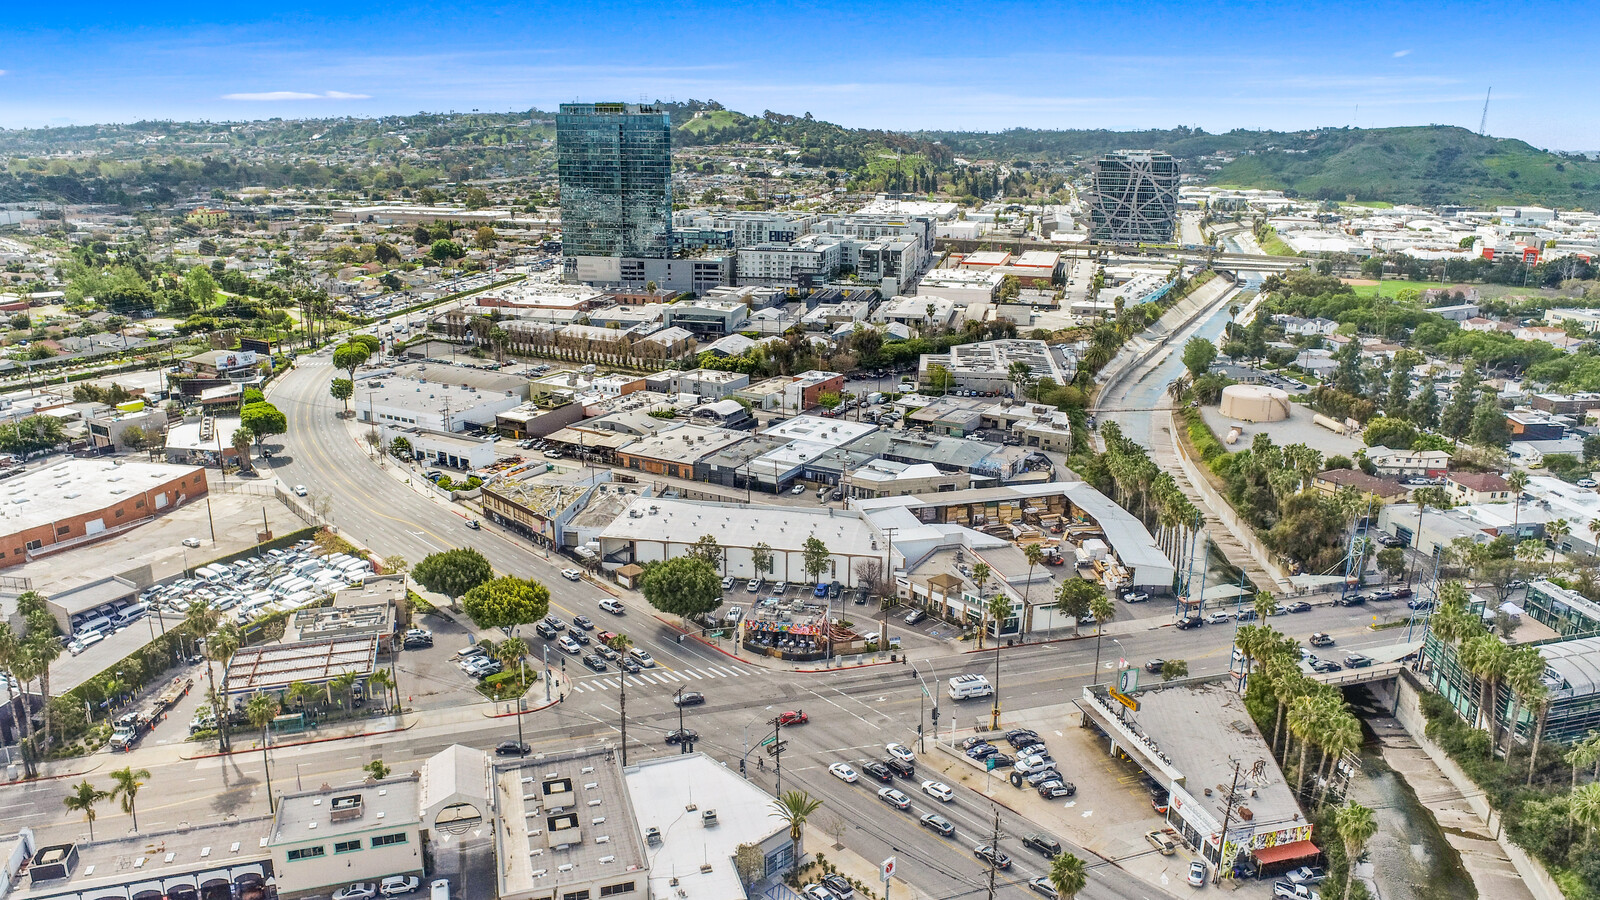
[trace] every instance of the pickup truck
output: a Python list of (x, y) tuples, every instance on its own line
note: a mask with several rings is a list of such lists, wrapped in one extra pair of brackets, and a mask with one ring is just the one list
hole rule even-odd
[(1321, 894), (1305, 884), (1297, 884), (1286, 881), (1276, 881), (1273, 886), (1273, 898), (1287, 898), (1287, 900), (1321, 900)]
[(1285, 878), (1295, 884), (1306, 884), (1311, 885), (1321, 883), (1326, 877), (1326, 870), (1321, 867), (1313, 867), (1303, 866), (1286, 873)]

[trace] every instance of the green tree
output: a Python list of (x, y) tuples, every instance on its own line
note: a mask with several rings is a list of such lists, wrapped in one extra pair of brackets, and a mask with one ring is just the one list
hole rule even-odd
[(1381, 549), (1376, 558), (1379, 569), (1392, 579), (1398, 579), (1405, 571), (1407, 565), (1403, 548), (1397, 547)]
[(442, 263), (461, 258), (465, 256), (465, 252), (461, 246), (453, 240), (443, 239), (434, 241), (430, 248), (428, 256)]
[(1372, 810), (1352, 802), (1337, 810), (1335, 819), (1337, 831), (1345, 850), (1347, 869), (1343, 898), (1349, 900), (1355, 876), (1355, 867), (1368, 842), (1376, 833), (1377, 825)]
[(545, 617), (549, 611), (550, 593), (546, 586), (536, 581), (512, 576), (505, 576), (479, 584), (467, 591), (462, 598), (462, 608), (480, 629), (495, 628), (510, 628), (514, 632), (515, 626), (534, 622)]
[(722, 601), (721, 582), (715, 569), (702, 559), (689, 556), (680, 556), (666, 560), (647, 563), (640, 581), (640, 589), (651, 606), (663, 612), (688, 619), (701, 616), (715, 609)]
[(1177, 679), (1188, 677), (1188, 665), (1185, 659), (1168, 659), (1163, 662), (1160, 675), (1164, 683)]
[(788, 826), (792, 849), (792, 872), (798, 871), (801, 854), (800, 847), (805, 825), (810, 816), (822, 806), (823, 801), (815, 798), (805, 791), (791, 790), (784, 793), (773, 801), (773, 809), (769, 815), (783, 820)]
[(1082, 633), (1081, 621), (1088, 615), (1095, 598), (1105, 596), (1099, 585), (1081, 578), (1068, 578), (1063, 580), (1060, 587), (1056, 589), (1056, 608), (1063, 616), (1072, 616), (1072, 632), (1074, 636)]
[(335, 378), (330, 382), (330, 395), (335, 399), (343, 402), (346, 413), (349, 413), (350, 401), (354, 394), (354, 383), (351, 379)]
[(376, 759), (368, 762), (362, 768), (369, 776), (375, 780), (381, 780), (388, 777), (391, 772), (390, 767), (385, 764), (382, 759)]
[(829, 567), (831, 554), (826, 544), (814, 535), (806, 539), (802, 546), (803, 560), (803, 570), (812, 583), (820, 582), (823, 574)]
[(411, 578), (430, 591), (450, 597), (453, 607), (457, 599), (474, 588), (494, 578), (492, 567), (487, 559), (474, 548), (455, 548), (425, 556), (411, 571)]
[(1369, 421), (1362, 437), (1368, 447), (1382, 446), (1397, 449), (1409, 449), (1418, 436), (1417, 429), (1409, 422), (1402, 419), (1383, 417), (1376, 417)]
[(489, 200), (485, 191), (482, 188), (472, 187), (465, 192), (463, 199), (463, 206), (469, 210), (476, 210), (481, 209), (488, 205)]
[(285, 433), (287, 429), (287, 420), (285, 414), (271, 403), (262, 402), (245, 405), (241, 411), (241, 421), (244, 427), (249, 429), (259, 447), (266, 437)]
[(184, 277), (184, 293), (197, 309), (202, 311), (215, 304), (217, 292), (216, 282), (210, 269), (204, 266), (197, 265), (188, 270)]
[(1007, 274), (1002, 277), (997, 294), (997, 303), (1006, 304), (1014, 303), (1020, 295), (1021, 284), (1018, 278), (1011, 274)]
[(1216, 358), (1218, 353), (1216, 345), (1210, 340), (1200, 337), (1194, 337), (1186, 342), (1182, 354), (1182, 361), (1192, 377), (1199, 378), (1207, 372), (1210, 365)]
[(497, 245), (497, 236), (495, 231), (491, 226), (485, 225), (479, 227), (475, 234), (475, 244), (481, 249), (491, 249)]
[(752, 565), (758, 577), (771, 573), (774, 568), (774, 558), (772, 548), (764, 542), (758, 542), (751, 550)]
[(372, 351), (364, 344), (353, 341), (349, 341), (335, 349), (333, 356), (333, 363), (335, 368), (345, 370), (352, 382), (355, 378), (355, 370), (360, 366), (366, 363), (372, 355)]
[(686, 555), (703, 560), (715, 570), (721, 571), (724, 555), (722, 547), (713, 535), (705, 534), (687, 548)]
[(63, 801), (66, 808), (74, 812), (83, 813), (89, 826), (91, 843), (94, 841), (94, 823), (97, 816), (95, 805), (109, 798), (111, 793), (96, 788), (85, 779), (73, 788)]
[(837, 392), (822, 392), (817, 395), (817, 405), (826, 410), (832, 410), (838, 407), (842, 402), (842, 396)]
[(276, 699), (264, 693), (255, 693), (246, 704), (246, 715), (251, 724), (260, 731), (264, 770), (264, 776), (269, 802), (269, 812), (275, 812), (275, 801), (272, 793), (269, 748), (270, 725), (280, 712), (280, 706)]
[(371, 355), (376, 355), (382, 348), (382, 343), (380, 339), (372, 334), (362, 332), (350, 335), (345, 343), (352, 344), (356, 344), (365, 347)]
[(151, 776), (149, 770), (125, 767), (109, 773), (115, 785), (108, 795), (110, 798), (119, 800), (121, 809), (132, 818), (133, 831), (137, 832), (136, 798), (140, 790)]
[(1048, 875), (1049, 882), (1062, 900), (1075, 900), (1076, 896), (1086, 888), (1088, 882), (1086, 865), (1081, 858), (1069, 852), (1062, 852), (1052, 860)]

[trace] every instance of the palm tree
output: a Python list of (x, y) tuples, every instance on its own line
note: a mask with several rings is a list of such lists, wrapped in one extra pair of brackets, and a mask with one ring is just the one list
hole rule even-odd
[(1325, 803), (1335, 775), (1338, 762), (1344, 755), (1359, 748), (1362, 737), (1359, 721), (1346, 711), (1340, 709), (1340, 714), (1333, 716), (1322, 739), (1323, 765), (1319, 765), (1319, 778), (1322, 782), (1322, 788), (1319, 794), (1318, 807)]
[(255, 432), (248, 427), (242, 426), (234, 430), (230, 438), (231, 447), (235, 450), (240, 463), (241, 471), (251, 471), (253, 467), (249, 453), (251, 445), (256, 439)]
[(140, 789), (152, 775), (148, 770), (126, 767), (109, 773), (116, 784), (108, 794), (110, 798), (119, 799), (122, 810), (132, 817), (133, 831), (137, 832), (136, 797)]
[[(1023, 604), (1026, 611), (1028, 598), (1031, 587), (1032, 574), (1036, 567), (1044, 561), (1045, 555), (1043, 547), (1039, 544), (1033, 543), (1024, 547), (1024, 555), (1029, 565), (1027, 582), (1025, 582)], [(1595, 522), (1600, 522), (1600, 518), (1596, 518)], [(1596, 544), (1600, 544), (1599, 539)]]
[(269, 812), (275, 812), (275, 802), (272, 795), (270, 768), (270, 759), (268, 754), (270, 725), (280, 712), (280, 706), (276, 698), (263, 693), (257, 693), (249, 699), (246, 708), (246, 714), (252, 725), (260, 730), (265, 779), (269, 802)]
[(1296, 793), (1301, 793), (1306, 777), (1307, 758), (1310, 745), (1321, 735), (1325, 716), (1325, 706), (1321, 698), (1313, 694), (1297, 696), (1290, 704), (1287, 721), (1291, 735), (1300, 741), (1299, 762), (1296, 772)]
[(1520, 713), (1534, 707), (1535, 694), (1541, 686), (1545, 667), (1543, 657), (1534, 646), (1525, 645), (1509, 651), (1504, 681), (1511, 689), (1511, 705), (1507, 715), (1507, 738), (1504, 751), (1508, 754), (1515, 742)]
[(1546, 532), (1551, 541), (1551, 562), (1553, 566), (1562, 539), (1571, 533), (1570, 523), (1564, 518), (1558, 518), (1546, 525)]
[(96, 788), (85, 779), (73, 788), (73, 792), (68, 794), (64, 799), (64, 805), (70, 810), (84, 814), (89, 826), (91, 843), (94, 841), (94, 822), (96, 818), (96, 812), (94, 808), (97, 803), (109, 798), (111, 793)]
[(1117, 609), (1107, 596), (1100, 595), (1091, 600), (1089, 606), (1090, 614), (1096, 619), (1096, 657), (1094, 683), (1098, 683), (1100, 667), (1099, 663), (1104, 625), (1116, 616)]
[(823, 801), (812, 797), (807, 792), (796, 790), (789, 790), (773, 801), (773, 809), (768, 815), (779, 818), (788, 824), (792, 850), (792, 872), (798, 871), (800, 859), (800, 846), (803, 834), (803, 829), (810, 815), (822, 806)]
[(317, 686), (301, 681), (296, 681), (291, 683), (286, 693), (288, 702), (292, 706), (304, 711), (308, 701), (321, 692)]
[[(976, 589), (979, 600), (982, 600), (984, 588), (991, 574), (991, 568), (988, 564), (980, 562), (973, 565), (970, 577)], [(984, 648), (987, 629), (987, 623), (984, 618), (987, 610), (980, 606), (980, 627), (978, 637), (978, 649)]]
[(1073, 900), (1087, 885), (1087, 872), (1085, 863), (1080, 857), (1068, 852), (1062, 852), (1052, 861), (1048, 876), (1049, 882), (1055, 889), (1062, 900)]
[[(619, 711), (621, 726), (622, 761), (625, 766), (627, 760), (626, 715), (626, 697), (627, 675), (625, 671), (619, 673), (620, 695)], [(606, 643), (612, 650), (625, 657), (633, 644), (632, 640), (624, 633), (616, 633)]]
[(1595, 828), (1600, 826), (1600, 782), (1592, 782), (1572, 792), (1569, 801), (1569, 815), (1586, 829), (1585, 846), (1590, 843)]
[(1277, 613), (1278, 606), (1276, 600), (1269, 591), (1263, 590), (1257, 592), (1254, 598), (1254, 610), (1259, 619), (1263, 621)]
[(1462, 644), (1459, 652), (1461, 664), (1480, 681), (1481, 688), (1478, 714), (1483, 722), (1482, 726), (1489, 734), (1488, 754), (1492, 758), (1498, 732), (1498, 723), (1496, 705), (1496, 688), (1499, 680), (1505, 675), (1510, 655), (1508, 646), (1493, 634), (1483, 633)]
[(494, 649), (494, 655), (504, 668), (509, 669), (518, 664), (529, 652), (528, 644), (522, 639), (513, 637), (499, 642)]
[(1372, 810), (1352, 802), (1339, 809), (1336, 814), (1336, 828), (1344, 846), (1347, 859), (1347, 874), (1343, 896), (1344, 900), (1349, 900), (1357, 860), (1364, 850), (1367, 843), (1377, 831), (1377, 825)]
[(334, 702), (334, 696), (336, 692), (343, 696), (345, 702), (347, 714), (353, 713), (353, 709), (349, 705), (352, 699), (353, 687), (358, 679), (357, 674), (352, 670), (346, 670), (340, 674), (330, 679), (327, 684), (327, 695), (330, 704)]
[(1299, 661), (1286, 655), (1282, 657), (1274, 657), (1269, 666), (1271, 673), (1273, 694), (1277, 704), (1277, 712), (1271, 745), (1274, 753), (1278, 753), (1279, 739), (1288, 709), (1295, 699), (1309, 692), (1310, 681), (1300, 672)]
[[(223, 688), (217, 704), (217, 716), (219, 732), (219, 748), (225, 751), (231, 749), (230, 720), (231, 716), (229, 706), (231, 695), (228, 689), (229, 685), (228, 664), (234, 654), (242, 644), (242, 636), (235, 624), (229, 621), (207, 637), (204, 648), (208, 663), (208, 678), (213, 678), (210, 662), (221, 663), (223, 676)], [(213, 696), (217, 695), (213, 686)]]
[(1514, 519), (1513, 534), (1514, 538), (1518, 535), (1519, 529), (1520, 508), (1522, 501), (1522, 494), (1528, 484), (1529, 476), (1523, 470), (1515, 470), (1507, 476), (1506, 481), (1511, 493), (1514, 512)]
[(366, 684), (369, 690), (380, 693), (383, 701), (382, 708), (386, 711), (393, 708), (389, 701), (390, 693), (396, 684), (388, 669), (377, 668), (367, 677)]

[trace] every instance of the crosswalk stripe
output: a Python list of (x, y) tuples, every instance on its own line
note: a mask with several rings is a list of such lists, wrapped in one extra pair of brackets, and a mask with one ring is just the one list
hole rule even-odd
[(585, 689), (582, 684), (574, 684), (573, 687), (574, 692), (583, 692)]
[(657, 676), (663, 683), (676, 682), (681, 680), (685, 681), (687, 680), (677, 673), (670, 671), (661, 671)]
[(710, 677), (727, 677), (724, 673), (714, 667), (707, 666), (704, 670), (706, 675)]
[(717, 667), (709, 667), (727, 677), (736, 677), (736, 674), (730, 668), (719, 666)]
[(638, 677), (648, 682), (653, 683), (659, 683), (654, 679), (649, 676), (640, 674)]
[(685, 670), (686, 674), (693, 676), (696, 680), (704, 680), (703, 677), (699, 673), (692, 670)]
[(619, 687), (619, 682), (615, 679), (606, 679), (605, 683), (611, 687)]
[(732, 677), (740, 677), (744, 674), (744, 671), (736, 667), (727, 667), (727, 670)]
[(630, 677), (625, 679), (628, 683), (637, 686), (641, 686), (641, 681), (636, 677)]

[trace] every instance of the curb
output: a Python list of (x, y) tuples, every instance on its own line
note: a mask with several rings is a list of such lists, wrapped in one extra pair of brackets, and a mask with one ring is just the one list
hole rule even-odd
[(520, 712), (494, 713), (485, 713), (485, 718), (496, 719), (504, 718), (542, 711), (558, 705), (563, 701), (559, 696), (555, 699), (538, 707), (530, 707)]
[(729, 658), (763, 670), (779, 673), (788, 672), (796, 674), (819, 674), (888, 665), (901, 665), (901, 663), (885, 661), (824, 669), (794, 669), (786, 670), (757, 664), (750, 659), (727, 651), (697, 634), (692, 634), (658, 616), (652, 616), (682, 635), (692, 638), (702, 645)]
[(96, 771), (104, 765), (104, 760), (89, 768), (78, 772), (67, 773), (52, 775), (39, 775), (32, 778), (20, 778), (15, 781), (0, 783), (0, 788), (55, 780), (79, 778)]
[[(272, 749), (277, 750), (292, 747), (305, 746), (357, 738), (363, 738), (398, 733), (410, 730), (418, 723), (414, 722), (402, 727), (323, 738), (274, 745)], [(190, 761), (232, 756), (237, 754), (256, 752), (260, 747), (245, 749), (236, 749), (225, 752), (208, 753), (187, 757), (179, 756), (186, 761)]]

